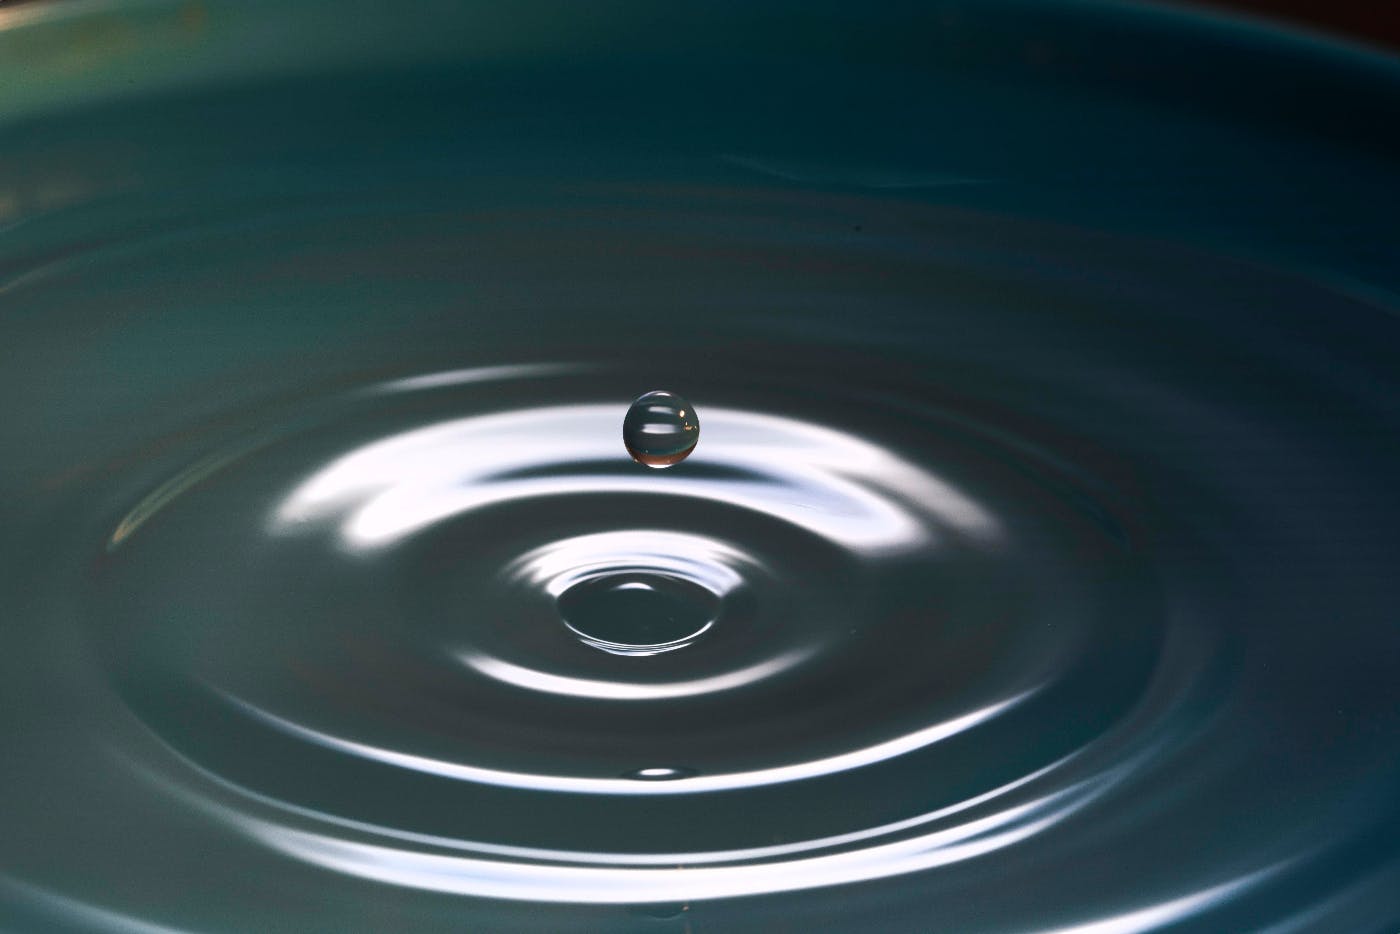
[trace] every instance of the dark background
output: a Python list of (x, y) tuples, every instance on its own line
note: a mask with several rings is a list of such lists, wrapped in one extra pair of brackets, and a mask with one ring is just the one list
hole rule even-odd
[(1400, 4), (1392, 0), (1211, 0), (1207, 2), (1180, 2), (1179, 5), (1234, 10), (1284, 21), (1294, 25), (1309, 27), (1352, 39), (1359, 39), (1394, 50), (1400, 47)]
[[(1298, 27), (1308, 28), (1386, 48), (1391, 51), (1400, 50), (1400, 3), (1395, 0), (1144, 0), (1169, 5), (1235, 11), (1276, 20)], [(0, 0), (0, 8), (31, 2), (55, 2), (55, 0)]]

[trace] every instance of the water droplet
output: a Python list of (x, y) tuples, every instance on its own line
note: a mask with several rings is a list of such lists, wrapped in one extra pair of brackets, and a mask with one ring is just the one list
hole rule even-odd
[(695, 411), (683, 397), (668, 391), (651, 391), (635, 399), (625, 417), (623, 428), (624, 443), (629, 453), (637, 462), (653, 468), (668, 467), (685, 459), (695, 448), (699, 435), (699, 424)]
[(626, 655), (651, 655), (685, 647), (710, 628), (718, 614), (720, 597), (699, 584), (676, 577), (648, 572), (617, 572), (584, 579), (559, 595), (558, 607), (566, 626), (590, 646), (615, 654)]

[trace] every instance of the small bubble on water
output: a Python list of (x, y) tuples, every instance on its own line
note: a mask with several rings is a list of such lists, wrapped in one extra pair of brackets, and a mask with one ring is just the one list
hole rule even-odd
[(699, 434), (699, 423), (695, 411), (683, 397), (668, 391), (652, 391), (642, 395), (633, 402), (624, 419), (623, 436), (625, 447), (634, 460), (644, 465), (655, 468), (669, 467), (685, 459), (695, 448)]

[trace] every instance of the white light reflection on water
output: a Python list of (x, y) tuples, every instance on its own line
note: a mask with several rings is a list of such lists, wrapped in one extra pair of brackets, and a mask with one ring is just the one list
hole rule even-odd
[(45, 930), (108, 931), (124, 934), (188, 934), (185, 930), (148, 921), (52, 892), (39, 886), (10, 877), (0, 876), (0, 906), (27, 904), (31, 915), (42, 916)]
[(638, 529), (570, 537), (541, 547), (522, 556), (505, 569), (506, 578), (519, 578), (538, 587), (551, 596), (557, 597), (580, 581), (596, 574), (624, 568), (672, 575), (692, 582), (721, 597), (743, 584), (743, 578), (735, 568), (758, 565), (755, 558), (726, 543), (704, 536), (653, 529)]
[(740, 772), (698, 776), (675, 782), (639, 783), (634, 780), (522, 773), (481, 767), (392, 750), (335, 736), (279, 717), (228, 693), (210, 688), (215, 694), (245, 714), (285, 734), (344, 754), (440, 777), (521, 789), (586, 794), (625, 795), (652, 794), (674, 794), (748, 788), (825, 776), (873, 764), (930, 746), (993, 718), (1030, 698), (1037, 690), (1029, 690), (956, 717), (895, 738), (841, 754), (783, 766)]
[(470, 384), (481, 383), (583, 372), (591, 368), (577, 364), (541, 364), (511, 364), (495, 366), (486, 366), (428, 373), (420, 376), (408, 377), (375, 386), (365, 391), (364, 395), (378, 395), (402, 392), (412, 392)]
[[(576, 493), (666, 495), (737, 505), (795, 525), (863, 555), (874, 555), (922, 547), (940, 526), (982, 541), (996, 538), (997, 522), (980, 506), (939, 478), (855, 436), (788, 418), (720, 408), (708, 409), (706, 450), (689, 461), (738, 472), (742, 479), (676, 471), (663, 479), (631, 470), (630, 461), (609, 474), (570, 472), (579, 466), (619, 462), (615, 435), (619, 406), (575, 405), (522, 410), (459, 419), (412, 430), (362, 446), (306, 479), (274, 513), (271, 530), (283, 533), (306, 522), (340, 515), (343, 546), (355, 552), (389, 546), (437, 523), (486, 506)], [(538, 475), (547, 466), (553, 475)]]
[[(690, 864), (684, 854), (667, 854), (677, 862), (649, 869), (623, 865), (586, 865), (629, 860), (626, 855), (570, 853), (580, 865), (499, 862), (455, 855), (418, 852), (340, 839), (244, 817), (235, 818), (240, 829), (280, 851), (326, 869), (389, 884), (452, 894), (519, 900), (595, 904), (707, 900), (813, 889), (910, 874), (986, 855), (1028, 839), (1081, 810), (1096, 796), (1091, 792), (1070, 798), (1063, 792), (946, 830), (850, 851), (776, 862), (718, 866)], [(1052, 930), (1045, 934), (1136, 934), (1189, 920), (1278, 874), (1288, 863), (1279, 863), (1173, 899)]]
[[(333, 838), (258, 821), (245, 820), (242, 828), (280, 851), (333, 871), (396, 885), (455, 894), (522, 900), (601, 904), (619, 904), (725, 898), (818, 888), (912, 873), (988, 854), (1026, 839), (1063, 819), (1072, 809), (1062, 809), (1037, 820), (1026, 821), (1001, 832), (983, 833), (1007, 821), (1002, 814), (954, 828), (961, 842), (939, 843), (937, 834), (828, 855), (779, 862), (717, 867), (629, 868), (542, 865), (530, 863), (501, 862), (440, 854), (421, 853)], [(1035, 809), (1031, 804), (1014, 810), (1013, 819)]]
[[(739, 849), (652, 853), (640, 852), (593, 852), (503, 844), (411, 831), (350, 818), (268, 796), (238, 784), (208, 770), (170, 745), (162, 743), (167, 752), (193, 773), (252, 804), (348, 830), (436, 848), (549, 863), (566, 863), (620, 867), (669, 867), (763, 860), (819, 851), (908, 832), (993, 802), (1056, 772), (1080, 756), (1073, 754), (1000, 786), (961, 801), (905, 819), (855, 831), (785, 843)], [(1008, 806), (988, 817), (937, 831), (926, 832), (917, 837), (928, 845), (941, 845), (976, 835), (1015, 820), (1071, 804), (1078, 807), (1103, 793), (1132, 770), (1131, 764), (1040, 796), (1024, 805)], [(249, 816), (137, 761), (129, 760), (126, 766), (166, 792), (243, 830), (257, 829), (260, 836), (270, 832), (268, 823)]]
[(1044, 932), (1044, 934), (1134, 934), (1162, 929), (1169, 925), (1182, 922), (1207, 910), (1212, 906), (1225, 903), (1245, 890), (1276, 874), (1284, 868), (1284, 864), (1278, 864), (1202, 890), (1163, 902), (1098, 919)]
[(803, 662), (816, 652), (815, 646), (785, 653), (770, 660), (719, 675), (685, 681), (657, 683), (635, 683), (613, 682), (556, 675), (508, 662), (478, 653), (466, 652), (458, 656), (461, 662), (484, 676), (525, 689), (569, 696), (613, 700), (657, 700), (717, 693), (764, 681)]

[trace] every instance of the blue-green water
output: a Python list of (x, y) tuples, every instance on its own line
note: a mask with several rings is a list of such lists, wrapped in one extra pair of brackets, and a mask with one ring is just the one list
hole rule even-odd
[[(324, 4), (140, 3), (20, 6), (0, 13), (0, 442), (0, 929), (20, 931), (1171, 931), (1394, 932), (1400, 922), (1400, 140), (1400, 64), (1236, 24), (1092, 3)], [(703, 414), (705, 440), (667, 471), (632, 462), (618, 436), (631, 399), (660, 386), (681, 391)]]

